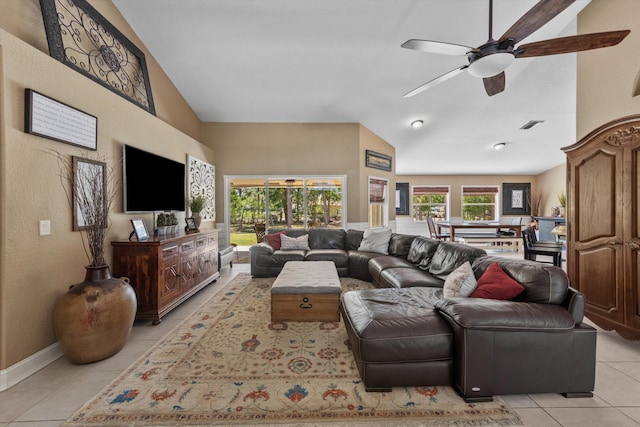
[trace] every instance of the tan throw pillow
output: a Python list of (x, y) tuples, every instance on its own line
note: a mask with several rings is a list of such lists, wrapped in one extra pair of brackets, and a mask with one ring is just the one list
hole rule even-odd
[(286, 234), (280, 234), (281, 246), (280, 250), (310, 250), (308, 242), (308, 234), (305, 234), (296, 238), (287, 236)]
[(444, 283), (443, 292), (444, 297), (469, 297), (477, 287), (477, 283), (470, 263), (467, 261), (448, 275)]
[(363, 251), (379, 253), (387, 255), (388, 253), (388, 247), (392, 232), (390, 228), (383, 227), (385, 228), (370, 228), (364, 230), (363, 239), (360, 244), (358, 250)]

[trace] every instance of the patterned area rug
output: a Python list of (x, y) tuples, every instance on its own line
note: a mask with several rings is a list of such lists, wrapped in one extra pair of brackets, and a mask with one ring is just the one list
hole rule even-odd
[[(310, 425), (345, 424), (447, 426), (490, 426), (521, 425), (519, 418), (500, 400), (488, 403), (466, 404), (450, 387), (421, 387), (395, 388), (389, 393), (366, 393), (361, 381), (351, 352), (347, 346), (347, 335), (342, 323), (298, 322), (270, 323), (270, 287), (274, 279), (253, 279), (247, 274), (239, 274), (189, 318), (165, 337), (66, 422), (65, 426), (108, 426), (119, 425), (140, 426), (189, 425)], [(341, 283), (344, 291), (369, 288), (369, 283), (343, 277)]]

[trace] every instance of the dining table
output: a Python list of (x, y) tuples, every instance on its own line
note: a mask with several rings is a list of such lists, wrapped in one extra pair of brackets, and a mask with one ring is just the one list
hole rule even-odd
[(438, 234), (442, 233), (442, 229), (445, 228), (449, 230), (449, 235), (450, 241), (455, 241), (455, 234), (456, 230), (475, 229), (495, 229), (497, 234), (498, 230), (505, 229), (511, 229), (515, 230), (515, 237), (521, 237), (521, 227), (510, 223), (492, 222), (462, 221), (460, 222), (434, 222), (438, 228)]

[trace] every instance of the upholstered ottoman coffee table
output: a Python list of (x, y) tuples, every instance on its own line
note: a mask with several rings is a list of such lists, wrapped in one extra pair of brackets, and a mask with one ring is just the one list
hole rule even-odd
[(338, 274), (335, 265), (332, 261), (288, 261), (271, 287), (271, 322), (297, 321), (312, 322), (338, 322), (340, 318), (339, 304), (340, 304), (341, 287)]

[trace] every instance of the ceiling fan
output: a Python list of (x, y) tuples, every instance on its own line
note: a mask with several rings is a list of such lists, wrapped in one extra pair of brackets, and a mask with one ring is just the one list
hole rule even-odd
[(529, 43), (515, 47), (516, 44), (540, 28), (576, 1), (574, 0), (541, 0), (506, 31), (499, 40), (494, 40), (492, 34), (493, 0), (489, 0), (489, 38), (486, 43), (476, 48), (457, 44), (436, 41), (412, 39), (402, 44), (403, 48), (438, 54), (467, 56), (469, 63), (446, 73), (420, 86), (404, 95), (405, 98), (418, 94), (467, 70), (472, 75), (483, 79), (485, 89), (488, 95), (492, 96), (505, 90), (505, 69), (517, 58), (523, 58), (568, 53), (614, 46), (622, 41), (631, 31), (625, 30), (570, 36)]

